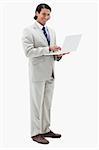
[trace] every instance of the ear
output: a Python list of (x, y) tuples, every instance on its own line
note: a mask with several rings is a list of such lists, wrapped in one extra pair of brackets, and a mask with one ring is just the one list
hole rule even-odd
[(48, 20), (52, 17), (50, 15)]

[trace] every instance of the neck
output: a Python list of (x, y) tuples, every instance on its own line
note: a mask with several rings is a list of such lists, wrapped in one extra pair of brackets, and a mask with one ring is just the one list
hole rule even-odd
[(37, 20), (35, 20), (43, 26), (46, 24), (43, 24)]

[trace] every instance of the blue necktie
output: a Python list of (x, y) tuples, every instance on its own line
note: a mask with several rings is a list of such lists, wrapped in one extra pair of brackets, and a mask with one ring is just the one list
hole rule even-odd
[(50, 44), (50, 39), (49, 41), (46, 31), (44, 26), (42, 29), (45, 36), (47, 40), (48, 44), (49, 46)]

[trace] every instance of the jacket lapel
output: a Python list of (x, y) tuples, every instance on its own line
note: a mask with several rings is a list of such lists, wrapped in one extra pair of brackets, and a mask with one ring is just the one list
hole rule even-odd
[(38, 27), (36, 23), (35, 22), (33, 27), (38, 33), (38, 34), (44, 41), (45, 42), (48, 44), (47, 40), (41, 29)]
[(53, 36), (52, 32), (50, 28), (48, 28), (48, 30), (50, 37), (50, 47), (52, 45), (53, 37)]

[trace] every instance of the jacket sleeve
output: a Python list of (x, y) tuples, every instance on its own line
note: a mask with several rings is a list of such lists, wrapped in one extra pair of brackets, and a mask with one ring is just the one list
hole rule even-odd
[(23, 31), (22, 39), (22, 43), (25, 53), (26, 56), (29, 57), (33, 57), (31, 58), (36, 57), (38, 57), (46, 54), (49, 53), (49, 47), (42, 47), (34, 48), (34, 43), (33, 36), (31, 32), (28, 28), (25, 28)]
[[(58, 57), (55, 55), (53, 56), (55, 61), (59, 61), (62, 57), (63, 56), (59, 57)], [(56, 46), (56, 33), (54, 31), (54, 35), (55, 43), (54, 43)]]

